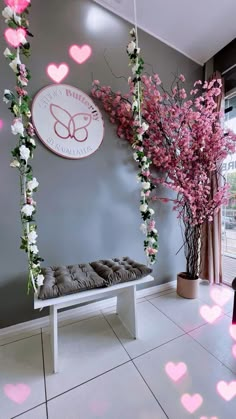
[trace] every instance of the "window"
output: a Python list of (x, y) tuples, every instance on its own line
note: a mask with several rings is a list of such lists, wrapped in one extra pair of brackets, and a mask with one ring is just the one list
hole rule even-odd
[[(236, 152), (235, 154), (229, 155), (223, 164), (222, 170), (225, 177), (230, 186), (230, 198), (227, 207), (223, 207), (222, 214), (222, 250), (223, 272), (223, 282), (231, 285), (232, 281), (236, 275)], [(236, 89), (226, 96), (225, 105), (225, 126), (236, 132)]]

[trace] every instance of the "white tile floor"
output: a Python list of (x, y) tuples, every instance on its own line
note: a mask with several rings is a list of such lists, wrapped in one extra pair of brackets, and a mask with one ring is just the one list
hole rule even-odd
[(138, 301), (139, 340), (132, 340), (120, 322), (112, 307), (77, 321), (73, 318), (72, 324), (66, 323), (59, 330), (60, 371), (57, 375), (52, 374), (52, 364), (47, 330), (37, 330), (31, 335), (23, 334), (16, 337), (0, 339), (0, 419), (12, 419), (16, 417), (23, 419), (93, 419), (97, 418), (110, 419), (188, 419), (236, 419), (236, 341), (230, 336), (229, 329), (231, 321), (233, 294), (229, 295), (229, 300), (223, 304), (221, 316), (211, 324), (206, 321), (199, 312), (204, 305), (211, 307), (217, 304), (212, 300), (212, 289), (216, 290), (215, 297), (222, 303), (220, 293), (223, 287), (211, 287), (201, 282), (198, 300), (185, 300), (179, 297), (173, 292), (151, 295)]

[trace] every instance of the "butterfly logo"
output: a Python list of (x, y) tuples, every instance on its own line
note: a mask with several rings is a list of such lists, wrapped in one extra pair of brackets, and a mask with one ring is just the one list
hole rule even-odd
[(91, 122), (92, 118), (91, 114), (85, 113), (79, 113), (72, 115), (66, 110), (59, 106), (54, 104), (50, 104), (50, 110), (51, 114), (56, 121), (54, 124), (54, 131), (57, 136), (62, 139), (66, 139), (70, 138), (74, 139), (79, 142), (83, 142), (87, 140), (88, 136), (88, 132), (87, 128)]

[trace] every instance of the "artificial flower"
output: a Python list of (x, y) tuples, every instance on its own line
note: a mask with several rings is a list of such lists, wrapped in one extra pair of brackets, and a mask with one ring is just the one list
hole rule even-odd
[(151, 208), (149, 208), (149, 211), (150, 215), (154, 215), (155, 213), (155, 211)]
[(132, 68), (132, 73), (135, 74), (136, 74), (138, 70), (140, 65), (139, 66), (139, 62), (137, 62)]
[(28, 148), (24, 145), (22, 145), (22, 147), (21, 145), (19, 149), (20, 153), (20, 157), (21, 159), (26, 161), (27, 162), (30, 156), (30, 149)]
[(27, 186), (27, 190), (31, 192), (35, 190), (38, 186), (39, 184), (36, 178), (35, 177), (30, 181), (28, 181)]
[(14, 15), (14, 20), (17, 24), (18, 25), (20, 26), (21, 24), (21, 17), (15, 14)]
[(133, 153), (134, 160), (137, 161), (139, 160), (139, 157), (137, 153), (135, 153), (137, 152)]
[(10, 52), (9, 48), (6, 48), (4, 51), (3, 55), (7, 58), (12, 55), (11, 50)]
[(39, 251), (37, 246), (36, 245), (32, 245), (30, 246), (30, 250), (33, 254), (37, 254)]
[(28, 141), (34, 146), (36, 146), (36, 143), (34, 139), (32, 138), (31, 137)]
[(9, 65), (16, 74), (18, 70), (18, 65), (22, 64), (21, 63), (20, 59), (17, 57), (16, 58), (12, 60), (9, 64)]
[(16, 160), (14, 160), (10, 163), (10, 167), (16, 168), (20, 167), (20, 162), (19, 161), (15, 159)]
[(20, 111), (19, 107), (16, 103), (13, 107), (13, 113), (16, 115), (14, 116), (18, 116), (19, 115), (19, 111)]
[(34, 206), (27, 204), (26, 204), (22, 207), (21, 211), (24, 215), (28, 217), (29, 216), (30, 218), (35, 210)]
[(150, 189), (151, 184), (149, 183), (151, 182), (142, 182), (142, 186), (144, 190), (146, 190)]
[(38, 287), (42, 286), (44, 282), (44, 275), (40, 274), (37, 276), (37, 283)]
[(11, 127), (12, 134), (15, 135), (20, 134), (22, 137), (24, 134), (24, 126), (20, 118), (16, 118), (13, 122), (13, 125)]
[(136, 43), (133, 41), (132, 41), (128, 44), (127, 49), (128, 53), (132, 55), (134, 52), (136, 48)]
[(150, 247), (148, 247), (146, 251), (147, 254), (150, 255), (154, 255), (159, 251), (157, 249)]
[(143, 122), (142, 124), (142, 128), (145, 132), (146, 131), (149, 129), (149, 125), (145, 122)]
[(29, 244), (35, 244), (36, 242), (36, 240), (38, 236), (36, 232), (37, 231), (32, 230), (34, 231), (32, 231), (28, 234), (28, 238)]
[(10, 22), (8, 21), (11, 20), (14, 14), (14, 13), (13, 9), (9, 6), (7, 6), (7, 8), (6, 6), (2, 12), (2, 15), (5, 19), (5, 23), (6, 23)]
[(18, 86), (16, 86), (15, 89), (19, 96), (24, 97), (22, 96), (27, 96), (27, 94), (28, 94), (26, 90)]
[(146, 212), (148, 209), (148, 205), (145, 203), (143, 203), (140, 207), (140, 211), (142, 212)]
[(34, 128), (32, 124), (29, 122), (27, 128), (27, 132), (30, 137), (33, 137), (35, 134)]

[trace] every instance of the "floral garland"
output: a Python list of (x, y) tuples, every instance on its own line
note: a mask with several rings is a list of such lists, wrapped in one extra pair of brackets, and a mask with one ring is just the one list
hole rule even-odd
[(158, 249), (158, 232), (155, 226), (155, 220), (153, 219), (154, 211), (149, 205), (149, 199), (151, 192), (155, 187), (150, 180), (150, 172), (149, 168), (152, 163), (151, 159), (145, 155), (143, 141), (149, 137), (147, 133), (149, 126), (147, 123), (142, 121), (142, 105), (143, 101), (141, 87), (141, 77), (144, 67), (144, 62), (140, 55), (140, 49), (138, 46), (137, 35), (137, 31), (133, 28), (130, 33), (132, 39), (127, 48), (127, 52), (130, 59), (130, 64), (132, 67), (133, 79), (129, 78), (129, 83), (131, 86), (133, 96), (132, 99), (132, 106), (134, 125), (134, 141), (132, 145), (134, 149), (133, 158), (138, 162), (140, 171), (138, 175), (138, 180), (141, 184), (142, 188), (141, 195), (140, 208), (141, 216), (144, 222), (141, 225), (140, 230), (146, 235), (146, 239), (144, 241), (144, 249), (150, 264), (154, 264), (156, 261)]
[(30, 54), (30, 45), (26, 38), (27, 35), (32, 36), (28, 30), (29, 24), (27, 17), (30, 5), (30, 0), (6, 0), (8, 6), (3, 9), (2, 14), (9, 28), (5, 32), (6, 41), (14, 48), (13, 50), (5, 49), (4, 56), (10, 61), (9, 65), (16, 76), (16, 83), (15, 92), (5, 89), (4, 92), (3, 101), (10, 104), (9, 110), (14, 114), (14, 118), (11, 128), (12, 134), (18, 137), (18, 143), (12, 151), (13, 159), (10, 166), (18, 169), (20, 174), (21, 196), (21, 219), (23, 232), (21, 238), (21, 248), (28, 254), (28, 294), (32, 287), (35, 293), (43, 283), (44, 277), (41, 273), (40, 263), (43, 259), (38, 255), (37, 238), (37, 226), (34, 220), (34, 216), (36, 212), (36, 203), (33, 198), (33, 194), (37, 189), (39, 184), (37, 180), (33, 175), (31, 166), (28, 162), (30, 158), (33, 158), (33, 153), (36, 147), (35, 140), (32, 138), (35, 134), (33, 126), (30, 121), (31, 113), (29, 108), (30, 98), (26, 89), (30, 78), (30, 72), (21, 61), (21, 55), (28, 57)]

